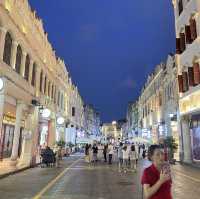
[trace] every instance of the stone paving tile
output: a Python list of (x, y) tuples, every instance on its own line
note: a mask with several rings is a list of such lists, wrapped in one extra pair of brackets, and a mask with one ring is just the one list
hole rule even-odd
[[(95, 166), (87, 164), (82, 160), (68, 170), (66, 174), (48, 191), (44, 195), (41, 199), (115, 199), (142, 199), (140, 182), (141, 174), (144, 168), (149, 165), (149, 161), (140, 161), (140, 165), (137, 173), (120, 173), (119, 174), (116, 163), (111, 166), (103, 163), (99, 163)], [(60, 169), (50, 168), (45, 169), (37, 168), (31, 169), (15, 175), (0, 180), (0, 199), (30, 199), (49, 183), (53, 179), (68, 166), (73, 162), (79, 158), (79, 156), (74, 156), (65, 161)], [(174, 199), (200, 199), (200, 190), (199, 174), (200, 170), (177, 165), (172, 167), (173, 179), (173, 191)]]
[(39, 167), (27, 170), (14, 175), (9, 176), (6, 178), (0, 180), (0, 199), (29, 199), (31, 198), (43, 188), (47, 183), (53, 179), (69, 165), (79, 158), (77, 157), (71, 157), (66, 160), (62, 164), (61, 168), (41, 168)]

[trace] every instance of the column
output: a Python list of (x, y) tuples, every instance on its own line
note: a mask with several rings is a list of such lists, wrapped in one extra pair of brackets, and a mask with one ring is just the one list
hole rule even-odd
[(2, 157), (3, 152), (2, 154), (3, 150), (2, 152), (3, 148), (3, 137), (4, 137), (2, 129), (3, 125), (4, 108), (5, 106), (5, 97), (4, 93), (1, 93), (0, 96), (0, 159), (1, 161)]
[(39, 107), (34, 107), (33, 114), (32, 122), (31, 126), (32, 134), (32, 143), (31, 154), (32, 158), (31, 163), (32, 166), (35, 165), (35, 164), (40, 162), (40, 156), (39, 152), (38, 148), (39, 150), (39, 145), (38, 141), (39, 137), (39, 130), (40, 126), (39, 119)]
[(36, 71), (36, 96), (38, 97), (40, 94), (40, 77), (41, 69), (37, 64)]
[[(34, 62), (31, 58), (30, 60), (29, 70), (29, 74), (28, 81), (31, 86), (32, 77), (33, 65)], [(37, 84), (37, 81), (36, 82)]]
[(0, 60), (3, 60), (4, 47), (5, 43), (5, 38), (7, 30), (3, 27), (0, 27)]
[(15, 41), (13, 41), (12, 46), (11, 59), (11, 66), (14, 70), (15, 69), (16, 57), (18, 43)]
[(33, 156), (31, 156), (33, 141), (33, 132), (31, 130), (31, 126), (33, 122), (32, 118), (33, 114), (32, 113), (28, 113), (28, 114), (25, 124), (25, 128), (23, 132), (23, 136), (22, 149), (20, 160), (20, 165), (30, 166), (31, 162), (31, 157)]
[(53, 147), (56, 141), (56, 119), (50, 119), (52, 120), (48, 121), (48, 146)]
[(22, 115), (24, 107), (24, 104), (21, 102), (17, 102), (16, 113), (15, 129), (14, 132), (13, 145), (12, 149), (11, 160), (14, 161), (13, 164), (14, 166), (16, 163), (16, 161), (18, 157), (18, 151), (19, 143), (20, 131), (21, 123)]
[(52, 87), (52, 82), (50, 82), (50, 87), (48, 88), (50, 88), (48, 92), (49, 92), (49, 97), (51, 100)]
[(24, 78), (25, 66), (27, 53), (23, 51), (22, 56), (21, 66), (20, 71), (21, 76), (23, 76)]
[(48, 88), (49, 80), (47, 78), (46, 85), (46, 90), (45, 95), (48, 96)]
[(182, 132), (183, 148), (183, 155), (184, 153), (183, 161), (186, 163), (190, 163), (192, 162), (191, 147), (191, 140), (190, 131), (189, 124), (189, 120), (188, 116), (183, 116), (181, 120), (181, 128)]
[(45, 78), (45, 74), (43, 72), (42, 85), (42, 92), (44, 95), (44, 90)]

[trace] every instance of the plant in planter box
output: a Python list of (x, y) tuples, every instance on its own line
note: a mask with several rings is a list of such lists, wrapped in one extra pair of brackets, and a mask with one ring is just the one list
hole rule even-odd
[(174, 158), (174, 154), (178, 148), (178, 145), (175, 140), (172, 136), (169, 136), (164, 139), (164, 144), (168, 149), (169, 153), (168, 151), (168, 155), (169, 161), (174, 163), (175, 162)]

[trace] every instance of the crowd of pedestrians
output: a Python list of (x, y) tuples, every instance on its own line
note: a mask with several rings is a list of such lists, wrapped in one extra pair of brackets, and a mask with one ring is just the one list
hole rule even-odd
[(170, 166), (166, 159), (165, 150), (159, 145), (153, 145), (149, 146), (147, 152), (147, 146), (139, 144), (128, 144), (120, 143), (116, 145), (110, 143), (105, 145), (95, 143), (94, 145), (86, 145), (85, 150), (85, 158), (86, 162), (91, 163), (95, 163), (103, 160), (105, 163), (112, 164), (114, 161), (118, 163), (118, 171), (126, 173), (127, 171), (136, 172), (137, 170), (137, 164), (139, 159), (148, 157), (148, 160), (152, 162), (152, 163), (148, 168), (144, 169), (141, 179), (142, 188), (143, 188), (142, 198), (155, 199), (172, 199), (171, 189), (172, 183), (171, 177)]
[(98, 161), (102, 161), (102, 160), (110, 165), (114, 162), (113, 161), (118, 162), (118, 171), (126, 173), (126, 172), (131, 171), (136, 172), (137, 168), (137, 162), (140, 157), (146, 158), (146, 148), (144, 144), (143, 145), (135, 144), (124, 144), (121, 142), (115, 145), (111, 143), (107, 144), (100, 144), (94, 143), (93, 145), (89, 144), (86, 144), (85, 149), (85, 161), (88, 163), (94, 163)]

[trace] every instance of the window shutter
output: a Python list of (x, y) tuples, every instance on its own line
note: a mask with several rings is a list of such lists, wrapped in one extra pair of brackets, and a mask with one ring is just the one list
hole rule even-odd
[(185, 43), (185, 34), (184, 33), (180, 33), (180, 47), (181, 53), (184, 52), (185, 48), (186, 48)]
[(176, 54), (181, 54), (180, 43), (180, 38), (176, 38)]
[(187, 26), (186, 24), (185, 28), (186, 40), (187, 45), (188, 44), (191, 44), (192, 43), (191, 34), (190, 26)]
[(184, 72), (182, 73), (183, 77), (183, 92), (185, 92), (189, 90), (188, 79), (188, 73), (186, 72)]
[(183, 93), (183, 76), (182, 75), (178, 75), (178, 79), (179, 91), (181, 93)]
[(200, 71), (199, 64), (198, 63), (194, 63), (193, 67), (194, 77), (194, 84), (196, 85), (200, 84)]
[(190, 27), (191, 35), (191, 39), (194, 41), (197, 37), (196, 23), (195, 19), (192, 19), (191, 17), (190, 22)]
[(194, 82), (194, 74), (193, 67), (188, 67), (188, 74), (189, 82), (189, 86), (194, 86), (195, 85)]
[(183, 9), (183, 4), (182, 0), (179, 0), (178, 5), (179, 11), (179, 15), (182, 13)]

